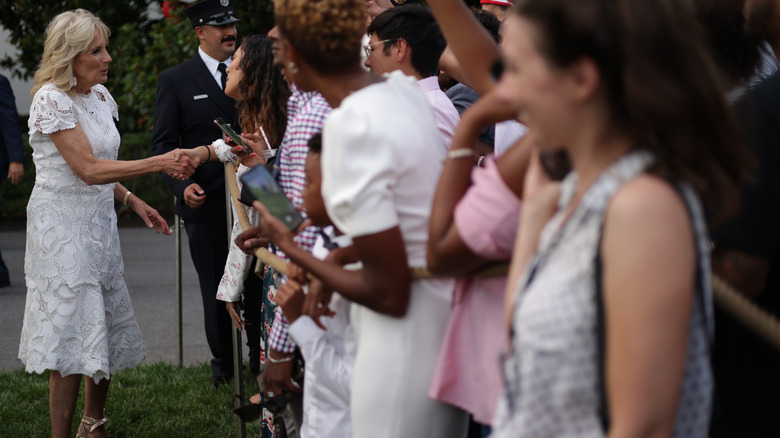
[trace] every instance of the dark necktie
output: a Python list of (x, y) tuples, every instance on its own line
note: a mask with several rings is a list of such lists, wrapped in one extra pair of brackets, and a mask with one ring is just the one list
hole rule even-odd
[(227, 65), (223, 63), (219, 63), (218, 68), (218, 70), (221, 74), (221, 84), (222, 90), (224, 90), (226, 85), (227, 75), (227, 71), (226, 73)]

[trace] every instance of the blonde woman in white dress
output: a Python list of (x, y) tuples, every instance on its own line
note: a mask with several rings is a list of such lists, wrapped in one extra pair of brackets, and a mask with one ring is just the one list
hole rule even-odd
[(25, 276), (28, 289), (19, 355), (28, 372), (40, 373), (51, 370), (49, 400), (52, 437), (70, 437), (76, 401), (83, 375), (85, 387), (85, 412), (78, 429), (78, 437), (106, 437), (104, 410), (111, 375), (121, 369), (138, 365), (145, 356), (145, 350), (123, 275), (123, 264), (118, 236), (114, 200), (120, 201), (141, 217), (147, 226), (159, 233), (170, 234), (168, 225), (158, 212), (133, 194), (118, 181), (162, 171), (181, 179), (188, 178), (199, 164), (176, 150), (164, 155), (130, 161), (116, 161), (120, 139), (114, 120), (118, 118), (117, 104), (102, 83), (106, 82), (111, 58), (106, 49), (109, 30), (101, 20), (85, 9), (63, 12), (53, 19), (46, 32), (43, 57), (36, 75), (29, 121), (30, 143), (36, 168), (36, 182), (27, 207), (27, 238), (25, 260)]

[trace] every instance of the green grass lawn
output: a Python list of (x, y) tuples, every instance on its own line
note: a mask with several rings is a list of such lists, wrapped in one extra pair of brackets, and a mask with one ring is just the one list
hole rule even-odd
[[(111, 438), (202, 437), (237, 437), (236, 416), (232, 413), (231, 402), (234, 385), (223, 385), (216, 390), (210, 383), (211, 372), (208, 364), (184, 368), (158, 363), (121, 371), (112, 377), (106, 409), (108, 419), (107, 430)], [(41, 375), (25, 373), (22, 369), (11, 372), (0, 372), (0, 437), (51, 437), (48, 403), (48, 372)], [(245, 372), (245, 398), (257, 392), (257, 386), (250, 372)], [(77, 403), (73, 432), (74, 437), (84, 406), (83, 384)], [(247, 437), (259, 437), (259, 422), (246, 424)]]

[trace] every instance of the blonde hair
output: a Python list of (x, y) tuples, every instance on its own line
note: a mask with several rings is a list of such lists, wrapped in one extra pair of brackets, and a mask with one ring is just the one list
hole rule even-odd
[(312, 68), (322, 73), (340, 73), (360, 64), (360, 46), (362, 37), (365, 32), (365, 0), (274, 0), (274, 10), (277, 23), (282, 34), (295, 48)]
[(110, 32), (109, 28), (95, 15), (84, 9), (77, 9), (59, 14), (50, 22), (46, 30), (43, 54), (39, 66), (34, 75), (34, 81), (35, 85), (31, 91), (31, 98), (45, 84), (52, 83), (61, 90), (71, 95), (75, 95), (73, 68), (73, 63), (78, 56), (89, 49), (95, 37), (96, 31), (101, 33), (107, 43)]

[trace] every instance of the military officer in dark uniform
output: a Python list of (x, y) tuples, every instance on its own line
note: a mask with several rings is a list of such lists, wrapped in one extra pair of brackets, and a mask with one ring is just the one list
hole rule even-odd
[[(235, 101), (223, 93), (227, 74), (225, 70), (231, 61), (237, 42), (234, 12), (230, 0), (206, 0), (188, 7), (185, 11), (199, 40), (199, 49), (192, 58), (160, 74), (154, 112), (153, 154), (162, 154), (175, 148), (191, 148), (209, 144), (221, 137), (221, 131), (213, 122), (218, 116), (237, 127)], [(224, 303), (216, 300), (216, 291), (224, 269), (228, 252), (225, 186), (223, 165), (216, 160), (201, 165), (189, 180), (181, 181), (161, 175), (176, 198), (175, 211), (184, 221), (193, 262), (198, 274), (203, 303), (206, 336), (213, 358), (211, 362), (213, 384), (217, 386), (230, 380), (233, 374), (232, 324)]]

